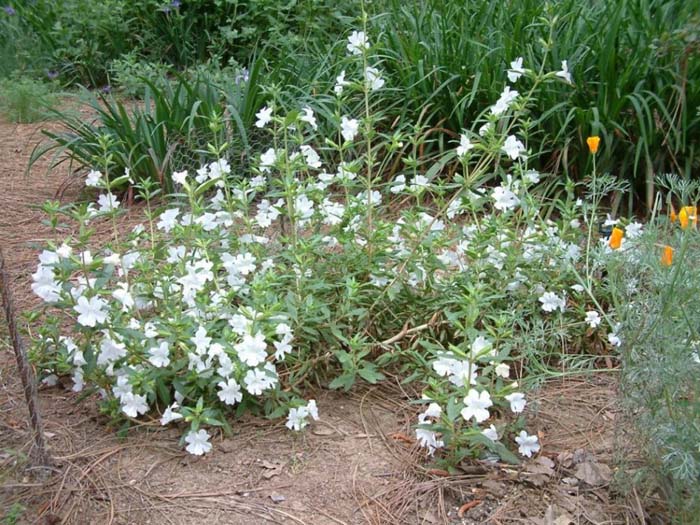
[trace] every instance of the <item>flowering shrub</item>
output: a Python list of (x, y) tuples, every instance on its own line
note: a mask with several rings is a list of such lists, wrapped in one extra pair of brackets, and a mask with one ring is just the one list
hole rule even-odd
[[(558, 72), (530, 71), (519, 60), (510, 81), (533, 83), (525, 97), (510, 86), (444, 158), (428, 165), (418, 158), (422, 130), (386, 132), (380, 109), (372, 111), (371, 98), (386, 82), (366, 33), (356, 30), (348, 39), (349, 66), (338, 74), (334, 88), (336, 113), (326, 116), (337, 128), (337, 137), (318, 137), (319, 117), (311, 106), (285, 112), (274, 93), (256, 116), (256, 126), (271, 133), (251, 175), (239, 178), (224, 159), (204, 165), (194, 173), (183, 171), (171, 174), (178, 191), (161, 211), (152, 209), (154, 187), (146, 181), (139, 188), (147, 204), (147, 222), (122, 236), (115, 225), (112, 241), (96, 250), (90, 244), (90, 221), (117, 217), (121, 202), (111, 191), (109, 155), (87, 178), (87, 184), (100, 189), (98, 204), (47, 208), (55, 225), (61, 213), (80, 224), (78, 235), (42, 252), (32, 288), (50, 307), (34, 343), (33, 353), (48, 382), (60, 374), (71, 374), (76, 392), (90, 385), (101, 393), (105, 410), (115, 417), (132, 419), (159, 413), (161, 424), (187, 423), (183, 441), (194, 455), (211, 450), (205, 425), (228, 428), (227, 413), (254, 410), (275, 417), (288, 413), (287, 427), (299, 431), (320, 414), (314, 400), (304, 401), (296, 394), (307, 379), (332, 377), (330, 387), (349, 389), (358, 380), (380, 382), (389, 366), (426, 383), (416, 433), (420, 444), (450, 463), (490, 451), (509, 461), (518, 461), (510, 448), (529, 458), (540, 450), (537, 436), (523, 430), (527, 399), (518, 381), (524, 368), (562, 362), (562, 356), (585, 340), (606, 343), (601, 302), (596, 299), (593, 280), (609, 245), (592, 241), (591, 232), (600, 190), (586, 203), (576, 198), (574, 184), (563, 184), (564, 197), (546, 212), (535, 190), (542, 175), (528, 168), (527, 136), (532, 130), (526, 118), (529, 99), (542, 82), (568, 82), (566, 62)], [(443, 168), (452, 161), (462, 167), (453, 177)], [(384, 178), (401, 161), (406, 169)]]

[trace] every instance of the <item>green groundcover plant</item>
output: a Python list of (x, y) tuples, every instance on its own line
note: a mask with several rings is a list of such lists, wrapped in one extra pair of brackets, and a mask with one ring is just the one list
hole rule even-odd
[[(417, 155), (425, 136), (420, 126), (389, 126), (374, 100), (387, 86), (380, 62), (365, 31), (355, 30), (345, 44), (349, 58), (337, 75), (330, 106), (286, 108), (278, 90), (271, 90), (253, 125), (267, 138), (256, 151), (251, 172), (236, 173), (224, 156), (228, 144), (213, 142), (207, 148), (215, 158), (196, 169), (171, 172), (174, 194), (164, 201), (156, 199), (162, 188), (149, 178), (135, 184), (146, 204), (146, 221), (126, 234), (119, 231), (120, 196), (113, 192), (129, 176), (111, 177), (112, 159), (108, 153), (96, 162), (85, 183), (99, 192), (96, 203), (45, 206), (51, 224), (61, 233), (66, 219), (76, 225), (75, 233), (42, 251), (31, 289), (46, 302), (45, 312), (34, 313), (29, 321), (42, 321), (33, 336), (32, 354), (47, 384), (70, 374), (74, 391), (97, 392), (104, 412), (126, 425), (138, 419), (181, 426), (187, 451), (197, 455), (211, 451), (209, 427), (229, 428), (228, 416), (249, 411), (273, 417), (287, 416), (286, 426), (297, 432), (322, 414), (322, 407), (302, 396), (305, 383), (328, 380), (331, 388), (350, 389), (357, 381), (382, 382), (388, 369), (423, 385), (415, 437), (430, 455), (450, 466), (467, 457), (497, 457), (512, 462), (541, 450), (537, 435), (525, 429), (524, 370), (549, 370), (550, 365), (576, 367), (588, 361), (578, 356), (584, 344), (608, 348), (620, 344), (598, 278), (613, 248), (596, 236), (601, 198), (618, 185), (608, 176), (593, 176), (586, 199), (579, 199), (574, 182), (562, 180), (559, 200), (549, 201), (537, 191), (544, 175), (530, 169), (527, 137), (534, 131), (528, 111), (540, 86), (569, 81), (566, 68), (514, 68), (502, 74), (511, 81), (443, 156), (426, 163)], [(91, 222), (114, 221), (112, 239), (101, 247), (93, 244)], [(642, 229), (638, 223), (625, 226), (629, 244)], [(456, 161), (457, 173), (445, 168)]]
[(644, 249), (610, 260), (610, 281), (624, 343), (621, 349), (621, 393), (627, 412), (634, 415), (635, 442), (646, 464), (631, 479), (643, 490), (651, 488), (660, 491), (668, 501), (675, 523), (692, 523), (700, 509), (700, 499), (697, 492), (700, 474), (700, 384), (697, 379), (700, 366), (700, 268), (697, 263), (700, 252), (700, 236), (697, 229), (697, 207), (688, 203), (696, 203), (700, 197), (700, 186), (674, 177), (659, 180), (680, 209), (680, 213), (656, 219), (639, 240)]

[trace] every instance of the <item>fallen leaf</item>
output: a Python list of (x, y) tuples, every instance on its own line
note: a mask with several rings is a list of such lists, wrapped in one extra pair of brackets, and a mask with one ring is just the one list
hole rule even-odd
[(476, 499), (469, 502), (465, 503), (459, 508), (458, 513), (458, 517), (462, 518), (466, 512), (477, 506), (481, 503), (482, 503), (482, 500), (481, 500)]
[(282, 463), (278, 462), (272, 462), (264, 460), (260, 463), (264, 470), (263, 474), (262, 472), (262, 477), (266, 479), (270, 479), (275, 476), (279, 475), (281, 472), (283, 467)]
[(388, 435), (390, 438), (397, 441), (401, 441), (404, 442), (408, 444), (413, 444), (414, 440), (410, 437), (405, 434), (399, 432)]
[(547, 509), (545, 513), (544, 520), (544, 525), (569, 525), (575, 522), (572, 516), (562, 509), (555, 505), (550, 505)]
[(431, 475), (443, 477), (449, 477), (449, 472), (445, 470), (439, 469), (429, 469), (426, 473), (429, 475)]
[(315, 435), (322, 436), (329, 436), (335, 434), (336, 432), (332, 429), (328, 427), (318, 426), (320, 427), (314, 427), (311, 432)]
[(536, 460), (528, 462), (524, 467), (523, 474), (527, 482), (528, 482), (538, 487), (540, 487), (550, 480), (550, 479), (555, 473), (553, 469), (555, 463), (547, 457), (541, 457)]
[(442, 522), (433, 509), (428, 509), (425, 513), (422, 521), (423, 523), (438, 524)]
[(561, 452), (557, 457), (557, 461), (562, 467), (567, 468), (571, 467), (573, 464), (573, 454), (570, 452)]
[(593, 458), (592, 454), (584, 449), (577, 449), (573, 454), (573, 463), (577, 464), (592, 460)]
[(593, 461), (586, 461), (578, 465), (574, 473), (575, 477), (591, 486), (597, 486), (609, 483), (612, 476), (612, 470), (606, 465), (601, 463), (597, 463)]

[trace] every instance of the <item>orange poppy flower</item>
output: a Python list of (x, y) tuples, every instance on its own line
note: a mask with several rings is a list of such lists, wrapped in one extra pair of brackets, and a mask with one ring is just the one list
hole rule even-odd
[(691, 221), (694, 227), (698, 226), (697, 225), (698, 220), (697, 213), (697, 208), (694, 206), (684, 206), (681, 210), (679, 214), (679, 218), (681, 219), (681, 227), (685, 230)]
[(599, 147), (600, 141), (600, 137), (598, 136), (591, 136), (586, 139), (586, 140), (589, 150), (590, 153), (595, 155), (597, 152)]
[(667, 245), (664, 248), (662, 255), (661, 260), (662, 265), (667, 266), (671, 266), (673, 261), (673, 257), (674, 251), (672, 247)]
[(615, 250), (620, 248), (624, 234), (624, 230), (620, 229), (621, 228), (614, 227), (611, 234), (609, 241), (609, 245), (611, 249)]
[(677, 215), (675, 209), (671, 203), (670, 207), (669, 218), (672, 223), (674, 223), (677, 219)]

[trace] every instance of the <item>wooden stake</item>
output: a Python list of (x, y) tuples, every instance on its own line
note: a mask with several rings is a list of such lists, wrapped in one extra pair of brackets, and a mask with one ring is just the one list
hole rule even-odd
[(36, 466), (45, 467), (50, 465), (50, 458), (46, 450), (42, 422), (38, 408), (36, 379), (30, 365), (20, 337), (16, 321), (16, 313), (14, 307), (10, 285), (10, 280), (2, 248), (0, 248), (0, 286), (3, 306), (10, 336), (23, 386), (25, 398), (29, 412), (35, 447), (31, 455)]

